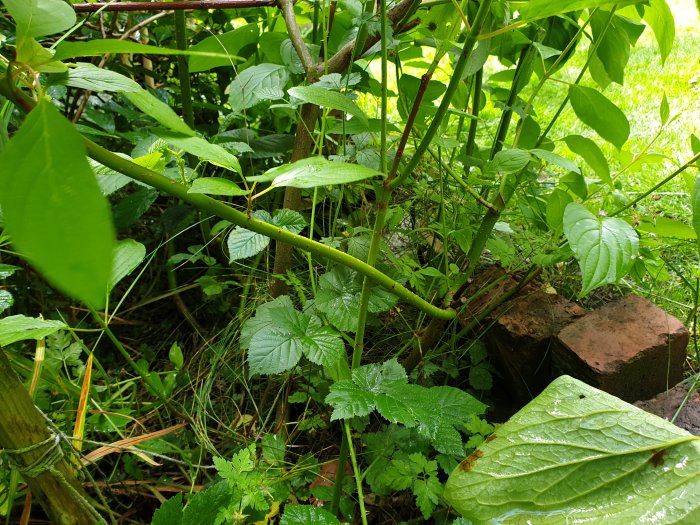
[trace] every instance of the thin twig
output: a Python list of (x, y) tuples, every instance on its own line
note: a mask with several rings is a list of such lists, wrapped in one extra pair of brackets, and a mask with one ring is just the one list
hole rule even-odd
[(227, 9), (268, 7), (277, 5), (276, 0), (195, 0), (191, 1), (163, 2), (132, 2), (110, 3), (104, 2), (80, 4), (75, 4), (72, 6), (75, 12), (83, 13), (89, 13), (96, 12), (100, 10), (117, 12), (138, 11), (145, 12), (183, 10), (212, 9)]

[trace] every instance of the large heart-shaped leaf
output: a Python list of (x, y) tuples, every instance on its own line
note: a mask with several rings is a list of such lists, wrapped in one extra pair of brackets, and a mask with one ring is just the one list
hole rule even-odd
[(634, 229), (622, 219), (605, 217), (597, 218), (583, 206), (577, 203), (569, 203), (566, 208), (564, 214), (564, 233), (567, 238), (581, 269), (582, 277), (582, 290), (579, 294), (584, 295), (596, 287), (618, 281), (622, 277), (629, 271), (639, 250), (639, 242), (638, 237)]
[(532, 523), (540, 525), (596, 523), (623, 524), (641, 523), (670, 524), (700, 524), (700, 499), (694, 496), (700, 493), (700, 442), (698, 438), (662, 419), (650, 414), (568, 376), (561, 376), (541, 394), (502, 426), (452, 473), (446, 485), (444, 496), (455, 509), (475, 524), (497, 523), (506, 525)]

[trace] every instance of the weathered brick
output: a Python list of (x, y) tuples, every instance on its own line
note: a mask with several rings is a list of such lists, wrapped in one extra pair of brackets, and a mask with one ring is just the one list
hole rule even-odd
[(561, 296), (527, 288), (520, 295), (506, 304), (506, 309), (496, 318), (492, 320), (492, 325), (486, 335), (486, 342), (504, 377), (506, 386), (516, 402), (525, 403), (541, 392), (551, 379), (550, 352), (553, 337), (563, 328), (586, 314), (585, 310)]
[(647, 300), (635, 295), (629, 295), (622, 299), (604, 306), (562, 329), (553, 348), (552, 367), (554, 378), (565, 373), (630, 402), (650, 398), (682, 380), (689, 334), (683, 323)]
[(651, 399), (635, 403), (636, 406), (665, 419), (669, 421), (673, 418), (681, 404), (685, 401), (674, 423), (679, 427), (682, 428), (695, 435), (700, 436), (700, 391), (696, 390), (686, 399), (690, 385), (686, 383), (681, 383), (669, 390), (661, 393)]

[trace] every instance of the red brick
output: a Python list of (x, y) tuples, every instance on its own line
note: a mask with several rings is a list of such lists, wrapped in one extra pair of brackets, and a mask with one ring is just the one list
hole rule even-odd
[(665, 419), (671, 421), (678, 409), (683, 404), (678, 416), (674, 422), (678, 427), (682, 428), (695, 435), (700, 436), (700, 390), (696, 390), (686, 399), (690, 385), (681, 383), (669, 390), (661, 393), (652, 399), (635, 403), (636, 406)]
[(552, 366), (554, 377), (565, 374), (573, 376), (629, 402), (650, 398), (677, 383), (683, 378), (683, 369), (689, 337), (689, 333), (682, 323), (647, 300), (635, 295), (629, 295), (621, 300), (608, 304), (567, 326), (559, 333), (552, 355)]

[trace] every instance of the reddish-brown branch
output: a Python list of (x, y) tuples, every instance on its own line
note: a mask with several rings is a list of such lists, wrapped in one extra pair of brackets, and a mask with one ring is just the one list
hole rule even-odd
[(277, 0), (193, 0), (191, 1), (159, 2), (115, 2), (110, 4), (102, 2), (79, 4), (75, 4), (72, 6), (76, 12), (95, 12), (104, 8), (104, 11), (114, 11), (118, 12), (135, 11), (151, 12), (181, 10), (212, 9), (227, 9), (265, 7), (273, 6), (277, 5)]

